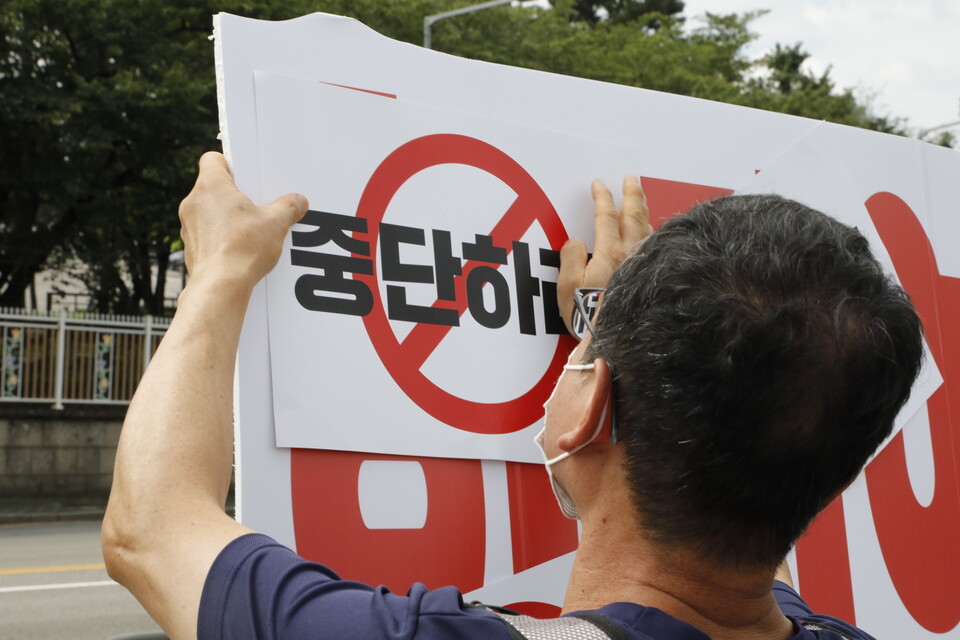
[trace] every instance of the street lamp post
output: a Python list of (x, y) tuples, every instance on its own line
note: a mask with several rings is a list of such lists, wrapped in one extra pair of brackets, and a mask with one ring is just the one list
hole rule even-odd
[(492, 0), (490, 1), (477, 4), (450, 11), (424, 17), (423, 22), (423, 46), (428, 49), (432, 49), (432, 25), (441, 20), (494, 7), (511, 3), (514, 0)]
[[(951, 128), (960, 125), (960, 120), (957, 121), (943, 124), (930, 128), (920, 131), (917, 136), (919, 139), (923, 139), (927, 134), (943, 129)], [(960, 114), (960, 100), (958, 100), (958, 114)]]
[(944, 124), (931, 128), (923, 130), (918, 134), (918, 138), (923, 139), (927, 135), (934, 132), (942, 129), (946, 129), (958, 126), (960, 126), (960, 120)]

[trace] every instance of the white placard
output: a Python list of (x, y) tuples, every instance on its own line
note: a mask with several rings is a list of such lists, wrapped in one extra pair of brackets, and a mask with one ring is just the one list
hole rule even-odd
[[(541, 422), (542, 408), (573, 343), (559, 340), (555, 291), (557, 270), (541, 252), (558, 250), (568, 235), (592, 242), (593, 208), (589, 193), (590, 177), (599, 177), (618, 190), (625, 172), (649, 175), (658, 169), (652, 157), (622, 146), (423, 107), (379, 95), (259, 72), (256, 87), (262, 189), (266, 200), (296, 189), (308, 195), (312, 210), (356, 218), (380, 213), (382, 222), (363, 219), (363, 233), (338, 227), (352, 223), (317, 213), (326, 223), (296, 225), (278, 266), (267, 279), (275, 419), (278, 446), (430, 456), (540, 462), (543, 458), (531, 441)], [(352, 274), (323, 266), (352, 258), (349, 238), (364, 243), (366, 256), (353, 256), (353, 269), (369, 268), (374, 284), (368, 287)], [(452, 290), (462, 271), (465, 283), (441, 309), (433, 308), (444, 280)], [(380, 305), (365, 304), (365, 294), (380, 300)], [(402, 319), (415, 314), (427, 318), (424, 322)], [(402, 243), (389, 240), (401, 227)], [(481, 265), (468, 276), (467, 263)]]
[[(588, 182), (601, 176), (616, 190), (623, 174), (676, 182), (649, 182), (659, 192), (744, 185), (756, 170), (762, 170), (753, 188), (789, 193), (864, 229), (884, 263), (890, 264), (861, 205), (880, 192), (900, 198), (930, 239), (932, 255), (917, 255), (917, 261), (936, 260), (936, 277), (959, 276), (960, 154), (907, 139), (734, 106), (455, 58), (384, 38), (352, 20), (320, 14), (273, 24), (224, 15), (218, 16), (216, 34), (224, 145), (241, 189), (259, 203), (291, 190), (311, 196), (313, 209), (349, 215), (372, 172), (410, 135), (469, 135), (511, 156), (533, 176), (566, 222), (568, 216), (585, 215), (590, 235)], [(310, 495), (309, 486), (292, 491), (291, 452), (281, 444), (310, 443), (318, 429), (335, 432), (312, 445), (385, 451), (384, 443), (355, 444), (349, 431), (377, 414), (377, 404), (395, 407), (384, 426), (413, 427), (416, 438), (396, 434), (388, 436), (389, 450), (420, 454), (535, 459), (526, 440), (534, 426), (512, 435), (456, 438), (427, 453), (420, 445), (456, 431), (437, 418), (424, 419), (422, 409), (385, 370), (366, 374), (380, 356), (357, 318), (313, 311), (277, 315), (299, 277), (285, 248), (286, 271), (271, 275), (270, 296), (263, 284), (255, 290), (242, 332), (237, 388), (238, 509), (244, 523), (294, 546), (294, 511), (292, 495)], [(858, 480), (843, 497), (856, 621), (880, 637), (960, 638), (960, 631), (929, 622), (930, 611), (908, 611), (908, 594), (922, 582), (923, 566), (913, 576), (888, 570), (885, 557), (914, 543), (872, 521), (877, 501), (866, 480)], [(481, 171), (442, 165), (424, 171), (399, 187), (384, 222), (425, 230), (425, 245), (399, 242), (398, 261), (423, 267), (434, 252), (432, 230), (451, 230), (451, 247), (460, 251), (467, 238), (456, 238), (438, 209), (411, 223), (406, 207), (418, 208), (428, 193), (438, 202), (457, 201), (478, 220), (508, 207), (516, 195)], [(558, 585), (570, 559), (563, 555), (510, 576), (511, 494), (503, 471), (505, 463), (487, 459), (483, 461), (485, 549), (475, 549), (484, 584), (476, 593), (487, 599), (559, 601)], [(908, 489), (921, 505), (956, 500), (957, 490), (941, 479), (950, 476), (941, 468), (923, 470), (946, 429), (956, 434), (956, 425), (944, 425), (943, 412), (923, 411), (924, 399), (937, 387), (941, 376), (928, 365), (897, 428), (907, 419)], [(369, 502), (359, 508), (370, 519), (352, 527), (375, 528), (402, 521), (409, 533), (423, 511), (420, 477), (409, 464), (403, 477), (417, 504), (407, 505), (404, 520), (385, 507), (383, 494), (370, 490), (370, 478), (381, 477), (384, 464), (345, 479), (339, 491)], [(480, 355), (480, 371), (520, 386), (543, 369), (542, 354), (522, 352), (509, 342)], [(463, 397), (494, 403), (510, 393), (494, 387), (480, 392), (470, 379), (446, 374), (472, 346), (446, 337), (454, 357), (422, 368), (428, 378)], [(325, 413), (330, 395), (310, 378), (373, 388), (355, 414), (334, 421)], [(362, 144), (342, 146), (337, 157), (316, 141), (353, 131)], [(345, 180), (341, 189), (310, 169), (311, 162), (339, 175), (354, 166), (359, 176)], [(595, 166), (556, 149), (583, 149), (601, 152)], [(298, 113), (298, 104), (278, 104), (280, 93), (317, 107), (311, 115)], [(292, 380), (280, 369), (305, 370), (293, 363), (312, 358), (304, 380)], [(392, 98), (315, 84), (322, 82), (389, 94)], [(955, 584), (936, 584), (938, 592), (958, 601)], [(519, 239), (532, 247), (544, 240), (533, 231)], [(425, 477), (427, 514), (437, 502)], [(486, 450), (473, 450), (479, 440), (503, 440)], [(389, 321), (390, 331), (403, 338), (403, 321)], [(408, 282), (414, 302), (429, 300)], [(480, 335), (478, 327), (464, 328), (463, 336)], [(488, 234), (489, 229), (462, 229), (467, 234)], [(551, 273), (530, 273), (543, 283)], [(501, 268), (509, 283), (511, 262)]]

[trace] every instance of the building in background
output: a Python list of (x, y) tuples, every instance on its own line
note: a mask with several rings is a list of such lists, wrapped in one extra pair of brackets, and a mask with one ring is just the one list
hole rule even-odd
[[(62, 309), (69, 312), (93, 311), (92, 298), (80, 276), (85, 268), (80, 262), (68, 263), (67, 268), (44, 270), (35, 274), (33, 284), (25, 292), (23, 309), (48, 313), (56, 312)], [(166, 282), (164, 308), (171, 315), (176, 306), (176, 301), (186, 281), (186, 274), (182, 250), (171, 254), (169, 265), (164, 275)], [(157, 266), (152, 265), (152, 277), (155, 284), (157, 275)]]

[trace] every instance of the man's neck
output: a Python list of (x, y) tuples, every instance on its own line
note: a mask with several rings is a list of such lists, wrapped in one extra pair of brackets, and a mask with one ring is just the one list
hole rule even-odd
[(614, 602), (629, 602), (656, 608), (701, 630), (715, 640), (730, 638), (776, 640), (789, 638), (793, 633), (793, 625), (782, 613), (771, 591), (773, 571), (744, 572), (723, 570), (683, 552), (668, 552), (646, 539), (634, 524), (634, 519), (624, 522), (623, 514), (633, 512), (610, 509), (608, 514), (584, 514), (583, 533), (568, 587), (563, 613), (595, 609)]

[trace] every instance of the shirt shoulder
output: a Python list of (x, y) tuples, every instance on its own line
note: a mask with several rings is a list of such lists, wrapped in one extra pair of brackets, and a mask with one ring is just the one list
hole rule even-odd
[(430, 591), (422, 584), (414, 584), (404, 597), (385, 589), (343, 579), (323, 565), (305, 560), (288, 548), (262, 534), (248, 534), (233, 541), (222, 550), (211, 567), (202, 592), (198, 620), (198, 639), (254, 638), (269, 640), (328, 637), (342, 639), (438, 640), (442, 638), (469, 640), (509, 640), (511, 636), (506, 624), (492, 612), (464, 605), (460, 592), (450, 586)]
[[(824, 640), (875, 640), (872, 636), (860, 629), (836, 617), (815, 613), (792, 587), (780, 581), (775, 581), (773, 588), (774, 595), (783, 613), (795, 621), (803, 629), (795, 638), (820, 638)], [(804, 631), (808, 631), (810, 635), (804, 635)]]

